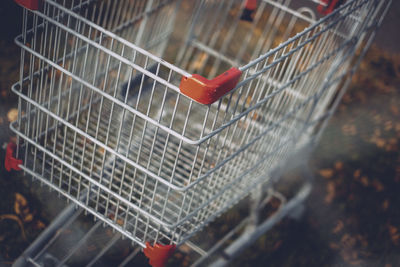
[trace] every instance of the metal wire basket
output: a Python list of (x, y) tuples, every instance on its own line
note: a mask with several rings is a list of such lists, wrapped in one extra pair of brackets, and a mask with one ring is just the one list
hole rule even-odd
[[(368, 44), (390, 1), (372, 0), (350, 0), (334, 10), (316, 1), (265, 0), (261, 1), (207, 0), (188, 2), (165, 0), (134, 1), (128, 0), (44, 0), (41, 5), (26, 0), (23, 19), (23, 33), (15, 39), (22, 49), (20, 79), (11, 89), (19, 96), (19, 117), (10, 127), (18, 136), (16, 158), (23, 160), (15, 165), (61, 194), (138, 244), (145, 247), (147, 242), (162, 244), (181, 244), (260, 185), (269, 184), (272, 171), (285, 163), (288, 157), (300, 149), (314, 144), (337, 104), (357, 63), (356, 50), (363, 44)], [(319, 18), (314, 14), (318, 4), (320, 10), (330, 15)], [(184, 16), (175, 20), (179, 8), (185, 9)]]

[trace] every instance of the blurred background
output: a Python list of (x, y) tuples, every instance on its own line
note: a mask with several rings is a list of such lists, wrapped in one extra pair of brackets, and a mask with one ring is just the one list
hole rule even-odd
[[(235, 266), (399, 266), (400, 258), (400, 100), (400, 1), (394, 1), (372, 47), (367, 54), (354, 78), (348, 91), (326, 130), (311, 160), (311, 166), (316, 178), (313, 191), (307, 202), (307, 208), (303, 217), (298, 221), (285, 219), (262, 237), (235, 262)], [(10, 265), (51, 221), (63, 205), (61, 201), (47, 201), (58, 198), (46, 189), (28, 179), (18, 172), (7, 173), (0, 163), (0, 265)], [(4, 162), (5, 144), (14, 138), (8, 128), (9, 122), (16, 118), (17, 99), (10, 91), (11, 85), (18, 80), (19, 62), (19, 50), (12, 40), (21, 30), (21, 9), (12, 0), (3, 0), (0, 4), (0, 162)]]

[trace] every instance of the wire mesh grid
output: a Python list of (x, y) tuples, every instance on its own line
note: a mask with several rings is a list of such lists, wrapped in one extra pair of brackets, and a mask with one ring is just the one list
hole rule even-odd
[[(180, 244), (246, 195), (257, 185), (271, 180), (270, 171), (284, 163), (287, 157), (310, 142), (318, 131), (320, 123), (327, 117), (326, 111), (336, 95), (343, 77), (347, 75), (356, 49), (366, 34), (375, 24), (386, 1), (360, 0), (349, 1), (329, 16), (317, 20), (311, 8), (293, 8), (289, 0), (262, 0), (251, 23), (241, 21), (242, 1), (196, 1), (182, 48), (173, 55), (174, 65), (163, 60), (173, 34), (180, 25), (174, 22), (181, 1), (142, 1), (80, 0), (62, 1), (46, 0), (42, 11), (24, 11), (23, 33), (15, 41), (22, 47), (20, 80), (12, 89), (19, 97), (19, 118), (11, 127), (18, 135), (19, 154), (24, 160), (23, 169), (137, 243), (145, 247), (145, 241)], [(202, 105), (180, 93), (179, 81), (195, 72), (211, 78), (231, 66), (236, 66), (244, 73), (235, 89), (211, 105)], [(313, 8), (315, 1), (305, 1)]]

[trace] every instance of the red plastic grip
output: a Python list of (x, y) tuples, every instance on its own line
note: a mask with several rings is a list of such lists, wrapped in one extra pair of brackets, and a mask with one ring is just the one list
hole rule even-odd
[(224, 95), (233, 89), (234, 89), (238, 82), (242, 73), (238, 68), (232, 68), (222, 74), (211, 80), (206, 79), (200, 75), (195, 74), (190, 77), (183, 77), (180, 84), (180, 89), (181, 93), (202, 104), (211, 104), (220, 99)]
[(326, 5), (320, 4), (317, 8), (318, 12), (319, 12), (324, 15), (327, 15), (333, 12), (334, 8), (335, 10), (337, 6), (342, 2), (344, 1), (338, 0), (319, 0), (321, 1)]
[(14, 170), (18, 171), (20, 170), (22, 169), (18, 166), (23, 164), (22, 160), (16, 159), (14, 156), (14, 152), (16, 148), (16, 144), (11, 142), (7, 144), (6, 152), (5, 163), (4, 165), (6, 170), (9, 171)]
[(149, 264), (153, 267), (163, 267), (165, 266), (167, 262), (169, 257), (172, 255), (175, 250), (176, 246), (174, 245), (165, 245), (155, 244), (155, 247), (151, 246), (147, 241), (146, 244), (146, 248), (142, 249), (146, 257), (149, 258)]
[(257, 0), (245, 0), (245, 8), (249, 10), (255, 10), (257, 7)]
[(38, 10), (40, 6), (40, 0), (15, 0), (16, 3), (28, 9), (33, 10)]

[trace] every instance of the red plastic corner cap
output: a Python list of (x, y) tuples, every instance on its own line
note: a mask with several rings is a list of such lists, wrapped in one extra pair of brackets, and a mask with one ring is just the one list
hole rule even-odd
[(181, 93), (202, 104), (211, 104), (220, 99), (224, 95), (233, 89), (234, 89), (238, 82), (242, 73), (238, 68), (232, 68), (227, 71), (213, 79), (209, 80), (199, 75), (195, 74), (190, 77), (183, 77), (180, 84), (180, 89)]
[(257, 0), (245, 0), (245, 8), (249, 10), (255, 10), (257, 7)]
[(28, 9), (33, 10), (38, 10), (40, 6), (40, 0), (15, 0), (16, 3)]
[(164, 245), (156, 244), (153, 248), (147, 241), (146, 243), (146, 247), (143, 251), (146, 257), (149, 258), (149, 264), (153, 267), (163, 267), (167, 264), (168, 259), (173, 253), (176, 247), (175, 245)]
[(23, 164), (22, 160), (21, 160), (14, 158), (14, 152), (16, 148), (16, 144), (15, 144), (11, 142), (9, 143), (8, 144), (6, 150), (5, 164), (5, 169), (8, 171), (14, 170), (18, 171), (22, 169), (18, 166)]
[(342, 0), (320, 0), (323, 4), (318, 5), (317, 9), (319, 13), (324, 14), (322, 15), (327, 15), (333, 12), (336, 7), (337, 7), (344, 2), (346, 1)]

